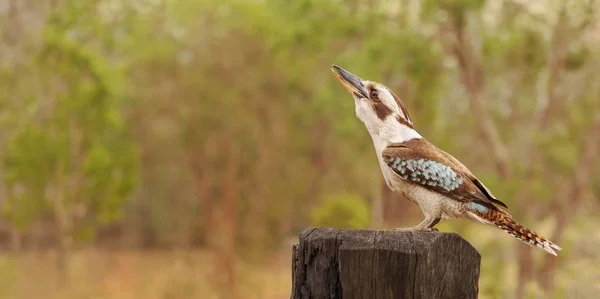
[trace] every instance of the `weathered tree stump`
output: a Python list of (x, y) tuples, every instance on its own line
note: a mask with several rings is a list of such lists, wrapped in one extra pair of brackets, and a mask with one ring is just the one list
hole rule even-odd
[(301, 233), (299, 245), (294, 245), (292, 264), (292, 299), (351, 298), (386, 298), (390, 299), (401, 298), (477, 298), (480, 261), (480, 254), (470, 244), (455, 233), (382, 231), (378, 230), (343, 230), (327, 228), (308, 228)]

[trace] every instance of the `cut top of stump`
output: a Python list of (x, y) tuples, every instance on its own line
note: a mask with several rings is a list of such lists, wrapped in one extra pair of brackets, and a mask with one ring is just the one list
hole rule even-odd
[(292, 272), (292, 299), (309, 298), (390, 298), (477, 298), (480, 261), (481, 257), (474, 247), (455, 233), (386, 231), (382, 230), (344, 230), (328, 228), (308, 228), (301, 233), (299, 245), (294, 246)]

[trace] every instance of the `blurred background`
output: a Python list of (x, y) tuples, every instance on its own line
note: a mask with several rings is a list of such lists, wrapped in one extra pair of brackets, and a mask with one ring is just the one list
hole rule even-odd
[(465, 163), (509, 208), (515, 218), (564, 248), (557, 258), (522, 243), (498, 229), (464, 221), (447, 221), (437, 226), (442, 231), (457, 231), (482, 254), (480, 298), (595, 298), (600, 291), (600, 177), (600, 26), (600, 4), (592, 0), (294, 0), (85, 0), (0, 0), (0, 298), (17, 298), (149, 298), (288, 298), (291, 290), (291, 247), (302, 230), (313, 225), (346, 228), (409, 227), (423, 220), (420, 208), (388, 190), (381, 175), (371, 140), (363, 124), (355, 117), (353, 100), (332, 76), (330, 66), (335, 63), (364, 78), (386, 84), (402, 98), (421, 134)]

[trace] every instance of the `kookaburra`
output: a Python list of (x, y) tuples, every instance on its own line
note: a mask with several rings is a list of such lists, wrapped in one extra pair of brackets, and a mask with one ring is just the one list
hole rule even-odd
[(380, 83), (364, 80), (334, 64), (332, 70), (333, 74), (354, 99), (356, 115), (365, 125), (373, 141), (382, 173), (389, 188), (419, 205), (426, 219), (413, 228), (401, 228), (397, 230), (418, 231), (438, 231), (433, 227), (443, 219), (455, 219), (460, 218), (474, 220), (500, 228), (520, 240), (532, 246), (543, 249), (553, 255), (562, 248), (513, 220), (506, 205), (495, 197), (489, 189), (465, 166), (451, 155), (438, 148), (419, 134), (416, 130), (407, 110), (400, 99), (388, 88)]

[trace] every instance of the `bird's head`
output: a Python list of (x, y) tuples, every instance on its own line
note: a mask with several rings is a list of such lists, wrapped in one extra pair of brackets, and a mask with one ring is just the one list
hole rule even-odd
[(406, 136), (388, 136), (389, 138), (398, 139), (405, 139), (409, 137), (411, 131), (414, 132), (413, 122), (408, 112), (399, 97), (394, 94), (389, 88), (380, 83), (364, 80), (337, 65), (333, 65), (332, 70), (333, 74), (340, 83), (351, 95), (355, 102), (357, 116), (365, 124), (371, 135), (377, 135), (384, 131), (392, 133), (395, 132)]

